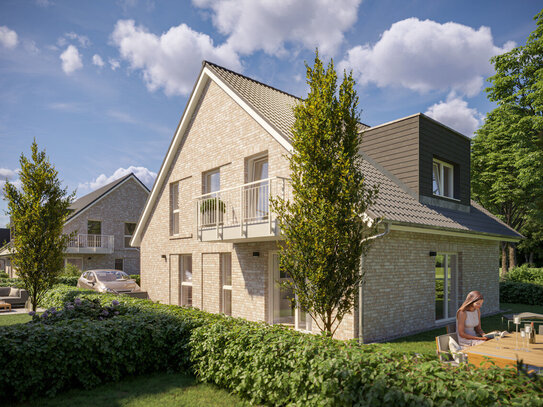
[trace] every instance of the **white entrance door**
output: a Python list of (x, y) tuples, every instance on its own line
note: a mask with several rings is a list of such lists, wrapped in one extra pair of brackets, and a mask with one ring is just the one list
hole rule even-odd
[(304, 312), (300, 312), (293, 300), (295, 297), (292, 288), (285, 288), (280, 284), (291, 280), (287, 273), (281, 270), (279, 266), (279, 252), (270, 252), (270, 297), (271, 301), (270, 308), (270, 322), (273, 324), (282, 324), (292, 326), (296, 329), (301, 330), (311, 330), (310, 316)]

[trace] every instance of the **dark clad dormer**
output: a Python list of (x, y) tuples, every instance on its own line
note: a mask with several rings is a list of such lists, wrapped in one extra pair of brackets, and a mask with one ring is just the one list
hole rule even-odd
[[(464, 211), (469, 211), (470, 199), (470, 139), (442, 124), (420, 113), (415, 115), (364, 130), (361, 151), (379, 164), (386, 170), (400, 180), (413, 196), (418, 196), (420, 203)], [(452, 168), (452, 188), (448, 190), (448, 182), (444, 183), (446, 192), (439, 188), (439, 192), (435, 193), (434, 174), (441, 167), (446, 167), (446, 176)]]

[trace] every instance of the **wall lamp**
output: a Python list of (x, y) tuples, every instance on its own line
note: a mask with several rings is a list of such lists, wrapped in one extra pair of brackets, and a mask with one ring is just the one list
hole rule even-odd
[(161, 254), (161, 258), (165, 260), (166, 261), (167, 261), (167, 257), (164, 253), (162, 256)]

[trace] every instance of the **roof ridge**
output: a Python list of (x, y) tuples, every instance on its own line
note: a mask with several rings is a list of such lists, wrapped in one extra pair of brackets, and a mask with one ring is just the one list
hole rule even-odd
[(224, 70), (248, 80), (255, 83), (266, 87), (278, 92), (299, 100), (303, 101), (303, 99), (299, 97), (272, 86), (264, 83), (257, 80), (224, 67), (214, 63), (207, 60), (203, 60), (202, 63), (203, 65), (207, 64)]

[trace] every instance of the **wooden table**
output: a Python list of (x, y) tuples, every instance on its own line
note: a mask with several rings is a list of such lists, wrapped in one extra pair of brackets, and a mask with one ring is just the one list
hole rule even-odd
[[(517, 364), (517, 360), (522, 360), (529, 371), (543, 372), (543, 335), (536, 335), (536, 343), (528, 344), (529, 351), (519, 350), (526, 347), (526, 338), (523, 343), (520, 333), (513, 332), (500, 339), (498, 343), (495, 338), (480, 344), (468, 348), (462, 351), (468, 355), (468, 362), (476, 366), (489, 367), (493, 366), (491, 360), (499, 367), (511, 367), (516, 368)], [(516, 335), (518, 335), (518, 351), (515, 339)]]
[(11, 311), (11, 304), (9, 303), (5, 303), (7, 302), (0, 301), (0, 308), (3, 308), (5, 310)]

